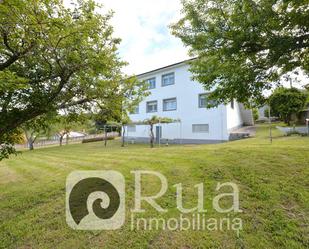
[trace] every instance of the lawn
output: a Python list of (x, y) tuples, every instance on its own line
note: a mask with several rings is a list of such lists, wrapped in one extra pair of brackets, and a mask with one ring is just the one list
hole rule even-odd
[[(271, 146), (267, 138), (268, 132), (266, 126), (260, 125), (255, 138), (214, 145), (182, 145), (150, 149), (147, 145), (131, 145), (121, 149), (119, 141), (110, 142), (106, 149), (102, 143), (77, 144), (60, 147), (51, 147), (30, 152), (26, 151), (16, 157), (0, 162), (0, 248), (143, 248), (181, 248), (185, 249), (196, 248), (290, 248), (309, 248), (309, 137), (283, 137), (278, 131), (274, 131), (274, 140)], [(169, 182), (168, 192), (160, 199), (160, 204), (171, 210), (163, 216), (172, 216), (176, 215), (175, 202), (175, 193), (172, 185), (181, 182), (185, 186), (184, 201), (189, 208), (195, 198), (196, 192), (192, 185), (203, 182), (205, 186), (205, 205), (210, 211), (206, 214), (214, 218), (222, 215), (211, 210), (211, 200), (216, 194), (215, 190), (217, 182), (236, 182), (240, 189), (240, 207), (244, 212), (236, 215), (243, 219), (243, 229), (238, 236), (234, 231), (139, 231), (130, 229), (129, 218), (121, 229), (113, 231), (74, 231), (66, 224), (65, 213), (65, 183), (67, 175), (73, 170), (104, 170), (106, 169), (117, 170), (124, 174), (126, 181), (126, 209), (130, 210), (133, 206), (134, 179), (131, 170), (142, 169), (159, 171), (167, 177)], [(155, 193), (158, 183), (155, 179), (148, 179), (143, 186), (144, 193)], [(144, 205), (149, 211), (144, 216), (157, 214), (149, 205)]]

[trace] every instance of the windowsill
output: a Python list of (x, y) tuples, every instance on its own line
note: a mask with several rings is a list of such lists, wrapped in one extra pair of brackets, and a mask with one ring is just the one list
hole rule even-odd
[(163, 110), (163, 112), (178, 111), (176, 110), (178, 109), (175, 109), (171, 110)]
[(161, 87), (163, 87), (175, 85), (175, 83), (171, 84), (165, 85), (161, 85)]

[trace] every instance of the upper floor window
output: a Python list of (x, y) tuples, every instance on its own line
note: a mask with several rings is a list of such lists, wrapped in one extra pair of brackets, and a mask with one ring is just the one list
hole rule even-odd
[(162, 86), (166, 86), (175, 84), (175, 74), (173, 73), (170, 73), (162, 75)]
[(203, 94), (199, 94), (199, 108), (207, 108), (208, 103), (209, 104), (214, 105), (216, 104), (214, 100), (210, 100), (208, 99), (209, 93), (205, 93)]
[(138, 105), (135, 107), (134, 108), (130, 113), (131, 114), (138, 114), (139, 112), (139, 106)]
[(163, 111), (172, 111), (177, 109), (177, 102), (176, 98), (170, 98), (172, 99), (167, 99), (163, 100)]
[(146, 81), (148, 85), (148, 89), (152, 89), (156, 88), (156, 78), (155, 77), (153, 78), (147, 79)]
[(146, 109), (147, 113), (157, 112), (157, 101), (150, 101), (146, 103)]

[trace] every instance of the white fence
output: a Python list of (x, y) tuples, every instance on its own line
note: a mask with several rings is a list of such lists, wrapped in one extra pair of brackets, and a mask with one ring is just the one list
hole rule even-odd
[[(68, 139), (64, 138), (62, 142), (63, 145), (69, 144), (73, 144), (80, 143), (85, 139), (98, 138), (105, 138), (105, 134), (103, 132), (102, 134), (98, 134), (88, 135), (80, 137), (69, 137)], [(48, 146), (59, 145), (60, 143), (59, 139), (54, 139), (52, 140), (39, 140), (34, 143), (34, 148), (46, 147)], [(24, 149), (29, 147), (27, 143), (23, 144), (16, 144), (15, 147), (17, 149)], [(108, 134), (107, 132), (107, 137), (118, 137), (120, 133), (116, 132), (109, 132)]]

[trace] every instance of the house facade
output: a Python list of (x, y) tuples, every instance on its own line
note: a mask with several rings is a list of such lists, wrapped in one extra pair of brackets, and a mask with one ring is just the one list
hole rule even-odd
[[(189, 69), (188, 60), (138, 75), (139, 80), (146, 81), (149, 85), (149, 90), (151, 94), (144, 99), (136, 108), (134, 112), (130, 114), (130, 118), (133, 123), (137, 123), (153, 116), (165, 117), (180, 121), (175, 123), (163, 124), (157, 124), (154, 128), (155, 137), (157, 143), (164, 143), (167, 141), (170, 143), (216, 143), (228, 141), (231, 132), (245, 124), (249, 125), (254, 123), (251, 110), (245, 110), (243, 106), (235, 101), (226, 105), (221, 105), (215, 108), (207, 109), (208, 94), (200, 83), (192, 81)], [(149, 141), (150, 127), (147, 125), (135, 125), (133, 124), (126, 127), (126, 140), (131, 141)]]

